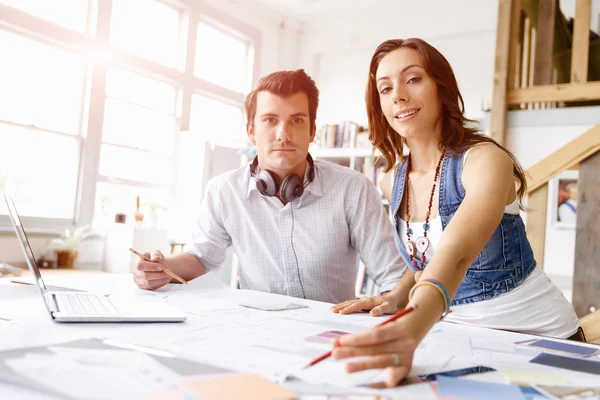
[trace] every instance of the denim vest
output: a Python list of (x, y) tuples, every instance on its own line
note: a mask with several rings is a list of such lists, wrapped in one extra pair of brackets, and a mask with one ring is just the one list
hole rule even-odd
[[(532, 272), (536, 265), (531, 247), (527, 239), (523, 222), (520, 216), (505, 213), (499, 225), (486, 245), (469, 268), (453, 300), (452, 305), (467, 304), (490, 299), (514, 289)], [(463, 163), (463, 156), (457, 156), (447, 152), (443, 162), (439, 180), (439, 213), (444, 231), (465, 197), (465, 191), (461, 179)], [(399, 223), (405, 224), (398, 216), (398, 210), (403, 197), (407, 167), (406, 159), (397, 169), (394, 180), (391, 200), (394, 219), (395, 242), (403, 259), (414, 272), (421, 270), (428, 264), (429, 260), (422, 264), (419, 257), (416, 258), (418, 269), (413, 266), (404, 245), (405, 239), (399, 237)]]

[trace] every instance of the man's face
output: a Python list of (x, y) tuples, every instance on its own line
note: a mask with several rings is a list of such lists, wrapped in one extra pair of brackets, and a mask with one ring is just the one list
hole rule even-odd
[(282, 97), (266, 91), (262, 91), (257, 94), (256, 105), (256, 112), (252, 126), (247, 131), (250, 141), (256, 145), (259, 159), (259, 168), (272, 170), (281, 177), (294, 173), (302, 177), (305, 170), (309, 144), (313, 141), (315, 134), (315, 128), (311, 130), (307, 95), (303, 91), (287, 97)]
[(567, 187), (568, 195), (569, 193), (569, 198), (575, 201), (577, 201), (578, 197), (578, 188), (576, 184), (569, 184)]

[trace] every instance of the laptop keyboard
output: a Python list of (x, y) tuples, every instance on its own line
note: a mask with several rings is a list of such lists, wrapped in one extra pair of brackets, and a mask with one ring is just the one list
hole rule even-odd
[(116, 315), (120, 314), (117, 310), (104, 296), (100, 297), (92, 293), (84, 293), (71, 292), (67, 293), (60, 293), (58, 296), (62, 307), (61, 311), (65, 312), (68, 315), (81, 315), (100, 316)]

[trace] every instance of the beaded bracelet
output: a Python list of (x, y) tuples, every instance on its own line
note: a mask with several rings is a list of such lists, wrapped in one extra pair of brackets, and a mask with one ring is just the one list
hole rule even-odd
[(446, 313), (448, 313), (450, 307), (451, 301), (449, 296), (448, 293), (443, 285), (438, 281), (434, 279), (423, 279), (423, 281), (425, 281), (433, 283), (438, 286), (438, 288), (442, 291), (445, 298), (447, 304)]
[(410, 303), (416, 289), (420, 286), (430, 286), (436, 288), (442, 297), (444, 304), (444, 311), (442, 314), (441, 318), (444, 318), (449, 312), (450, 300), (447, 292), (443, 285), (439, 282), (435, 280), (431, 279), (424, 279), (415, 284), (411, 290), (409, 296), (409, 301)]

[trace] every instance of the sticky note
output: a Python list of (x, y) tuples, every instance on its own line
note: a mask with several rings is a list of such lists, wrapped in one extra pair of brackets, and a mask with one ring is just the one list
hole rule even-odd
[(265, 378), (255, 374), (243, 374), (234, 373), (230, 374), (193, 376), (187, 376), (180, 379), (187, 390), (192, 394), (203, 400), (284, 400), (293, 399), (297, 397), (295, 393), (277, 385)]
[(552, 374), (529, 371), (522, 370), (502, 369), (502, 373), (510, 383), (521, 386), (541, 385), (548, 384), (566, 384), (568, 380), (557, 374)]

